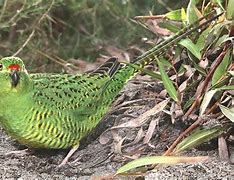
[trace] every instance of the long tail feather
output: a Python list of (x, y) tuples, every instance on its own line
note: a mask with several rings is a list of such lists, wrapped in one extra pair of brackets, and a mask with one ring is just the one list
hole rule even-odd
[(147, 64), (154, 59), (159, 56), (165, 53), (168, 48), (174, 45), (182, 39), (186, 37), (192, 33), (200, 29), (205, 28), (209, 25), (209, 23), (216, 19), (224, 13), (221, 13), (212, 17), (199, 25), (199, 24), (201, 21), (209, 16), (214, 12), (212, 10), (212, 12), (201, 18), (192, 24), (186, 27), (180, 31), (172, 37), (162, 42), (157, 45), (140, 56), (136, 58), (133, 62), (134, 63), (139, 64), (137, 63), (143, 64)]

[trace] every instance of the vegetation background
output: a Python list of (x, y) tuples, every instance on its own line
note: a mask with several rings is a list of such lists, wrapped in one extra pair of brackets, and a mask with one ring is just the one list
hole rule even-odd
[(175, 9), (187, 4), (187, 0), (180, 1), (158, 0), (149, 0), (145, 1), (139, 0), (82, 0), (78, 1), (74, 0), (53, 0), (49, 1), (41, 0), (34, 0), (30, 1), (24, 0), (0, 0), (0, 58), (7, 56), (18, 56), (24, 60), (28, 70), (31, 72), (61, 72), (61, 68), (66, 70), (67, 62), (72, 62), (71, 64), (77, 65), (82, 72), (82, 60), (89, 62), (93, 62), (103, 55), (111, 56), (117, 53), (134, 50), (141, 51), (141, 48), (145, 49), (149, 46), (145, 43), (144, 38), (155, 38), (155, 34), (147, 30), (133, 21), (134, 16), (140, 15), (159, 14), (170, 11), (170, 9)]

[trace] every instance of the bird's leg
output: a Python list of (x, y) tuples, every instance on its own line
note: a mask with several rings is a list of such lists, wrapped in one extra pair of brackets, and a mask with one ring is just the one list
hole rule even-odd
[(60, 167), (66, 164), (71, 156), (74, 154), (79, 147), (79, 144), (78, 144), (73, 147), (72, 148), (63, 160), (63, 161), (57, 166)]
[(32, 154), (34, 151), (34, 149), (31, 149), (27, 148), (23, 150), (21, 150), (11, 151), (5, 154), (6, 156), (10, 155), (23, 156), (30, 154)]

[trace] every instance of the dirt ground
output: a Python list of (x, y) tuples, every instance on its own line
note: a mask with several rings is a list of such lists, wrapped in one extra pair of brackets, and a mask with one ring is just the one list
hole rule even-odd
[[(140, 134), (145, 134), (150, 124), (156, 117), (154, 116), (150, 117), (147, 122), (139, 127), (131, 128), (121, 128), (108, 131), (102, 134), (105, 130), (113, 126), (129, 121), (155, 106), (161, 86), (152, 81), (147, 77), (142, 77), (138, 76), (126, 86), (112, 109), (94, 131), (83, 141), (79, 151), (73, 157), (70, 163), (61, 168), (57, 167), (68, 151), (66, 150), (38, 150), (32, 154), (19, 157), (11, 155), (6, 156), (6, 153), (14, 150), (25, 149), (3, 132), (5, 131), (0, 128), (0, 179), (17, 179), (21, 180), (28, 179), (76, 179), (83, 180), (97, 178), (114, 173), (119, 167), (127, 162), (132, 158), (138, 157), (141, 155), (161, 155), (173, 141), (184, 127), (183, 123), (176, 123), (172, 125), (169, 118), (165, 117), (160, 119), (154, 131), (152, 136), (147, 144), (143, 144), (143, 138)], [(220, 161), (217, 152), (217, 144), (215, 141), (205, 145), (204, 148), (194, 149), (184, 154), (192, 156), (201, 155), (207, 155), (211, 157), (208, 161), (194, 165), (189, 165), (185, 164), (168, 167), (164, 167), (155, 172), (150, 172), (144, 177), (139, 178), (133, 177), (118, 177), (117, 179), (198, 179), (234, 179), (234, 166), (228, 162)], [(230, 151), (234, 152), (234, 148), (230, 147)], [(145, 83), (138, 83), (140, 81)], [(123, 142), (122, 147), (120, 144)]]

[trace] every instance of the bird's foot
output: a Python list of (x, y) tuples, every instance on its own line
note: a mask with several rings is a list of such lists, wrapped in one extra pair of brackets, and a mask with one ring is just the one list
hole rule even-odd
[(34, 150), (30, 149), (26, 148), (28, 149), (13, 151), (11, 151), (5, 154), (6, 156), (10, 155), (23, 156), (30, 154), (34, 152)]
[(79, 146), (80, 145), (77, 145), (73, 147), (66, 156), (63, 160), (58, 166), (59, 168), (63, 166), (68, 163), (69, 158), (76, 152)]

